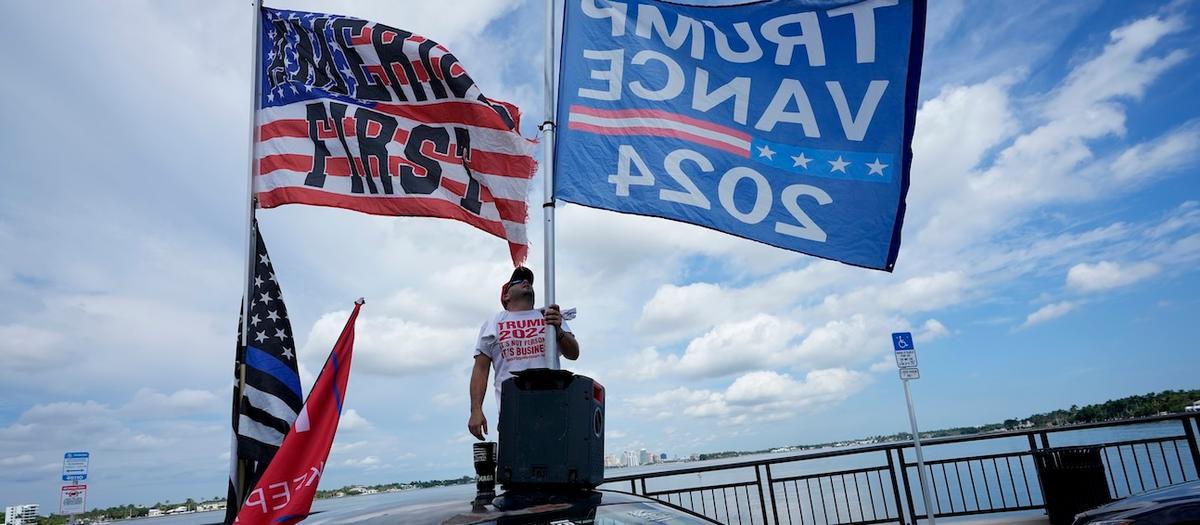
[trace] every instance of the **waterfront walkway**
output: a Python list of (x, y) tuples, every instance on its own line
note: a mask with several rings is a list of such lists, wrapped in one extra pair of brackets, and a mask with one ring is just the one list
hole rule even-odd
[[(1157, 488), (1200, 478), (1200, 441), (1200, 414), (1187, 413), (1110, 422), (923, 440), (925, 476), (929, 484), (931, 507), (939, 522), (971, 524), (1046, 524), (1046, 487), (1070, 487), (1073, 496), (1091, 485), (1096, 500), (1115, 499)], [(794, 455), (766, 455), (753, 460), (721, 463), (606, 478), (603, 488), (644, 495), (723, 523), (831, 525), (924, 524), (928, 519), (911, 441), (855, 447), (828, 449)], [(1064, 456), (1085, 459), (1085, 485), (1078, 485), (1078, 478), (1056, 485), (1054, 480), (1067, 473), (1047, 458)]]

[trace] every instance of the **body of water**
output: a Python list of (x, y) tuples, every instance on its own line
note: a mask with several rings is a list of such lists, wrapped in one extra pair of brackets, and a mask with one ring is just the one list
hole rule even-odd
[[(1105, 462), (1110, 465), (1108, 477), (1114, 495), (1118, 497), (1152, 488), (1147, 480), (1153, 476), (1155, 485), (1163, 485), (1190, 476), (1194, 479), (1197, 471), (1188, 450), (1155, 444), (1151, 446), (1110, 447), (1105, 450)], [(940, 476), (947, 493), (938, 495), (950, 509), (956, 500), (968, 508), (973, 495), (978, 507), (981, 495), (1024, 504), (1043, 504), (1036, 480), (1028, 480), (1035, 472), (1031, 457), (1024, 456), (1006, 462), (1007, 467), (998, 466), (994, 473), (1012, 474), (988, 479), (982, 468), (974, 472), (972, 465), (953, 471), (932, 469), (931, 475)], [(384, 505), (403, 505), (433, 503), (457, 500), (470, 501), (475, 493), (474, 484), (318, 500), (314, 502), (313, 511), (351, 511)], [(1180, 421), (1163, 421), (1149, 424), (1053, 432), (1048, 435), (1051, 447), (1099, 443), (1128, 442), (1182, 435)], [(776, 464), (771, 467), (774, 478), (809, 475), (886, 465), (886, 454), (881, 451)], [(926, 462), (968, 457), (1029, 451), (1029, 441), (1023, 435), (970, 442), (928, 445), (923, 447)], [(738, 468), (656, 478), (647, 481), (647, 489), (653, 491), (748, 482), (755, 479), (754, 468)], [(793, 457), (797, 452), (761, 454), (694, 462), (680, 462), (611, 469), (605, 473), (610, 477), (646, 474), (698, 467), (712, 468), (728, 464)], [(224, 511), (215, 511), (122, 521), (150, 525), (196, 525), (222, 522)], [(892, 500), (890, 482), (885, 475), (867, 496)], [(835, 499), (865, 497), (857, 488), (852, 496), (830, 481), (827, 494)], [(918, 511), (923, 512), (915, 468), (910, 466), (909, 474), (913, 482), (913, 495)], [(616, 490), (629, 491), (628, 481), (601, 487)], [(963, 480), (968, 475), (983, 477), (967, 487)], [(915, 462), (915, 456), (908, 448), (905, 460)], [(796, 503), (796, 510), (801, 511), (804, 505)], [(859, 483), (860, 477), (855, 476), (852, 483)], [(838, 450), (852, 450), (857, 447), (846, 447)], [(810, 496), (814, 485), (809, 484)], [(796, 499), (800, 498), (797, 485)]]

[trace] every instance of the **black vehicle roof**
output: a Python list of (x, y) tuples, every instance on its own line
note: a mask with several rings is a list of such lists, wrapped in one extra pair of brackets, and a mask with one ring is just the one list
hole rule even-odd
[(303, 522), (307, 525), (345, 523), (360, 525), (391, 525), (395, 524), (416, 525), (464, 525), (482, 523), (510, 524), (543, 523), (560, 520), (570, 521), (572, 516), (586, 516), (598, 507), (633, 503), (650, 504), (664, 508), (668, 507), (659, 501), (625, 493), (603, 490), (569, 493), (544, 494), (514, 498), (510, 495), (503, 495), (496, 501), (506, 508), (502, 510), (491, 504), (474, 504), (460, 492), (446, 493), (441, 500), (413, 502), (381, 502), (357, 508), (325, 511), (312, 514)]

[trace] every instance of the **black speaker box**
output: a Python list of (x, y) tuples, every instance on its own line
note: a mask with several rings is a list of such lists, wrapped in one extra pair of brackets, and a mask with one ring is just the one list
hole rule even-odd
[(604, 481), (604, 388), (592, 379), (563, 370), (530, 369), (518, 372), (502, 383), (501, 391), (497, 480), (507, 489), (572, 486), (591, 489)]

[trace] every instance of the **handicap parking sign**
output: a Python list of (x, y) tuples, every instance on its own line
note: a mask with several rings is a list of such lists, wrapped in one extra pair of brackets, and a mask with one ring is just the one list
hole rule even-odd
[(911, 332), (901, 332), (899, 333), (893, 333), (892, 336), (894, 350), (898, 352), (915, 350)]

